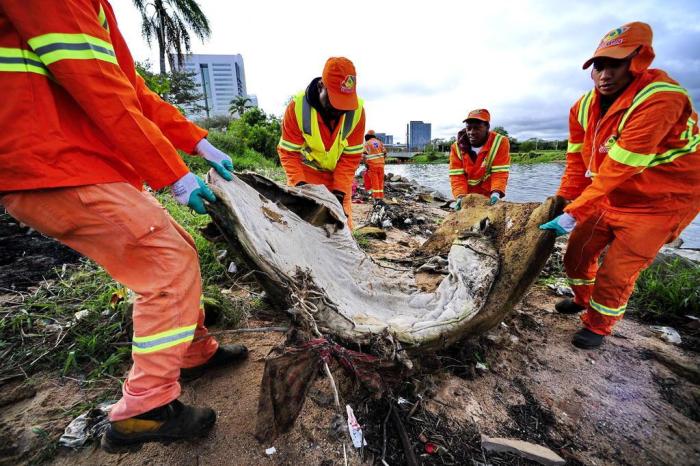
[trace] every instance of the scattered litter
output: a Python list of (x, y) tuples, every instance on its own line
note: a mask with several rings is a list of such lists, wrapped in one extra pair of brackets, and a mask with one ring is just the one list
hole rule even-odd
[(573, 297), (574, 295), (573, 290), (567, 285), (566, 285), (564, 280), (559, 279), (553, 284), (547, 285), (549, 289), (553, 290), (557, 296), (564, 296)]
[(221, 262), (226, 256), (227, 254), (227, 250), (225, 249), (221, 249), (223, 250), (218, 250), (216, 256), (217, 261)]
[(397, 400), (397, 402), (400, 406), (406, 404), (412, 404), (410, 401), (402, 397), (399, 397)]
[(391, 228), (393, 224), (392, 224), (391, 220), (386, 219), (381, 222), (381, 227), (386, 229)]
[(266, 455), (270, 456), (276, 453), (277, 451), (275, 447), (273, 446), (274, 447), (267, 448), (265, 451)]
[(109, 423), (108, 415), (114, 401), (101, 403), (96, 407), (80, 415), (72, 421), (66, 428), (58, 443), (62, 446), (70, 448), (78, 448), (83, 446), (90, 440), (99, 438), (107, 428)]
[(77, 322), (78, 321), (88, 316), (89, 314), (89, 310), (82, 310), (77, 312), (74, 314), (74, 318)]
[(435, 444), (431, 442), (426, 442), (424, 446), (424, 448), (425, 452), (432, 455), (438, 452), (439, 447)]
[(227, 272), (232, 274), (237, 272), (237, 264), (236, 266), (235, 262), (231, 262), (228, 267)]
[(667, 342), (674, 344), (680, 344), (682, 340), (680, 335), (674, 328), (665, 326), (650, 326), (650, 330), (651, 330), (661, 339)]
[(567, 462), (553, 451), (548, 448), (528, 442), (514, 439), (500, 438), (491, 438), (485, 435), (481, 435), (481, 447), (487, 451), (504, 452), (513, 453), (525, 458), (535, 461), (546, 466), (556, 466), (563, 465)]
[(346, 405), (347, 414), (348, 418), (347, 421), (349, 432), (353, 445), (356, 449), (368, 445), (364, 438), (362, 430), (360, 425), (358, 422), (350, 405)]
[(477, 362), (475, 366), (476, 369), (484, 372), (488, 371), (488, 370), (487, 366), (483, 363), (481, 362)]

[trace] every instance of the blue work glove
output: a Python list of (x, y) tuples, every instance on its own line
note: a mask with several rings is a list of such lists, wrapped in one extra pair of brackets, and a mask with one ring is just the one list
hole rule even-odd
[(458, 211), (461, 210), (463, 197), (461, 195), (455, 202), (452, 207), (454, 211)]
[(233, 172), (233, 165), (230, 157), (215, 147), (205, 138), (198, 143), (195, 148), (196, 153), (204, 158), (210, 166), (214, 168), (221, 177), (228, 181), (233, 179), (232, 170)]
[(552, 220), (539, 226), (540, 229), (545, 230), (553, 230), (557, 237), (570, 233), (574, 228), (576, 224), (575, 218), (567, 213), (565, 213)]
[(215, 202), (216, 198), (214, 194), (208, 187), (200, 177), (192, 173), (188, 173), (171, 185), (173, 195), (180, 204), (187, 205), (199, 214), (207, 214), (204, 201)]
[(500, 195), (499, 193), (494, 191), (493, 193), (492, 191), (489, 201), (489, 205), (492, 206), (496, 204), (500, 199)]

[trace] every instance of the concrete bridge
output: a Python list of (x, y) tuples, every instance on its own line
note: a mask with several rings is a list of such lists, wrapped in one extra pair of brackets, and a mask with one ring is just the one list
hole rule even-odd
[(410, 159), (420, 152), (395, 151), (388, 151), (387, 153), (387, 157), (390, 157), (400, 159)]

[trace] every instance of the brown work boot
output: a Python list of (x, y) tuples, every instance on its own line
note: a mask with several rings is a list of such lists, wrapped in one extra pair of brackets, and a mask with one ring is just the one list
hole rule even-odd
[(213, 368), (225, 366), (244, 359), (247, 357), (248, 351), (246, 347), (242, 345), (233, 344), (231, 345), (220, 345), (211, 358), (201, 365), (190, 368), (183, 368), (180, 372), (180, 380), (184, 382), (191, 381), (200, 377), (208, 370)]
[(555, 304), (555, 309), (558, 313), (565, 314), (575, 314), (580, 312), (586, 309), (586, 307), (578, 304), (569, 298), (565, 298)]
[(213, 409), (187, 406), (176, 399), (165, 405), (128, 419), (111, 422), (101, 440), (101, 445), (104, 450), (110, 453), (117, 453), (127, 450), (136, 450), (144, 443), (153, 441), (167, 443), (178, 440), (190, 439), (204, 436), (216, 422), (216, 415)]

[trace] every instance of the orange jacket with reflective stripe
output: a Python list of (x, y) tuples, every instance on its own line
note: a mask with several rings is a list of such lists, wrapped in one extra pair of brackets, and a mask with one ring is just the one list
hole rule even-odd
[(372, 138), (364, 142), (364, 150), (363, 157), (366, 164), (371, 165), (379, 165), (384, 166), (386, 150), (383, 144), (378, 138)]
[[(299, 127), (295, 111), (295, 103), (293, 99), (287, 107), (283, 118), (282, 127), (281, 142), (277, 149), (281, 163), (285, 171), (289, 185), (293, 186), (300, 182), (307, 182), (303, 171), (305, 157), (300, 151), (305, 142), (302, 131)], [(351, 194), (353, 177), (362, 157), (361, 152), (351, 154), (344, 152), (340, 157), (333, 172), (333, 184), (329, 189), (343, 192), (347, 195)], [(327, 150), (336, 139), (341, 125), (337, 125), (332, 131), (326, 124), (318, 111), (317, 116), (320, 134), (324, 144)], [(349, 145), (347, 149), (358, 146), (362, 146), (364, 140), (365, 122), (365, 114), (364, 109), (357, 125), (347, 138)], [(305, 166), (314, 170), (309, 164)]]
[[(697, 125), (697, 114), (693, 111), (690, 99), (665, 72), (658, 70), (646, 70), (638, 76), (616, 100), (602, 118), (600, 114), (599, 95), (596, 91), (589, 94), (590, 104), (587, 115), (580, 115), (579, 109), (585, 108), (585, 95), (572, 107), (569, 120), (570, 130), (567, 165), (558, 194), (573, 202), (564, 209), (581, 222), (598, 210), (603, 209), (634, 213), (669, 213), (697, 206), (700, 202), (700, 138)], [(628, 115), (620, 131), (621, 121), (629, 108), (635, 106)]]
[(455, 142), (451, 147), (449, 166), (449, 171), (452, 193), (455, 198), (469, 194), (475, 193), (488, 196), (495, 191), (505, 194), (509, 173), (510, 164), (509, 141), (507, 137), (502, 137), (499, 147), (491, 164), (490, 170), (487, 174), (488, 156), (499, 134), (491, 131), (487, 140), (474, 160), (467, 154), (461, 154)]
[(0, 108), (0, 192), (127, 181), (140, 189), (144, 181), (155, 189), (171, 184), (188, 171), (175, 148), (192, 153), (196, 144), (206, 135), (206, 131), (189, 122), (174, 108), (148, 89), (135, 71), (133, 59), (119, 31), (110, 4), (105, 0), (0, 0), (0, 86), (3, 102)]

